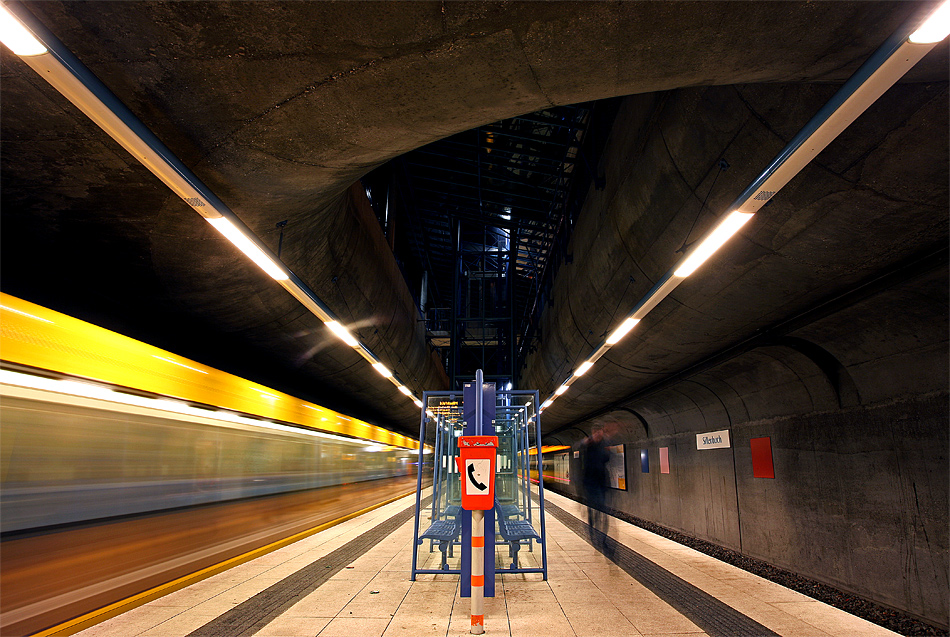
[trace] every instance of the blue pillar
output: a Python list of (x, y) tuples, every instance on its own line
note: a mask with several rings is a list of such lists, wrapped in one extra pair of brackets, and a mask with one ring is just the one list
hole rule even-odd
[[(481, 383), (482, 397), (482, 423), (477, 423), (476, 412), (476, 389), (478, 382), (470, 382), (463, 385), (463, 415), (465, 424), (462, 435), (494, 435), (495, 403), (495, 383)], [(488, 509), (484, 513), (485, 543), (485, 553), (484, 574), (485, 578), (484, 597), (494, 597), (495, 589), (495, 522), (494, 509)], [(471, 597), (471, 512), (463, 510), (462, 514), (461, 597)], [(477, 381), (482, 380), (482, 374), (480, 369), (477, 374)]]

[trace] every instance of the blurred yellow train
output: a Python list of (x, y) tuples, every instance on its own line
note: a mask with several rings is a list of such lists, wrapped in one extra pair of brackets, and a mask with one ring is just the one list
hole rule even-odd
[(0, 292), (0, 531), (7, 532), (253, 496), (410, 474), (418, 451), (417, 441), (196, 362)]

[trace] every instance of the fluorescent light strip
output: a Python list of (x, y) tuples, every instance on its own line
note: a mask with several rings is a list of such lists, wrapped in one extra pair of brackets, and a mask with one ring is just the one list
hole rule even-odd
[(620, 341), (627, 333), (632, 330), (634, 326), (638, 323), (640, 319), (629, 317), (609, 336), (606, 342), (609, 345), (613, 345)]
[(275, 262), (253, 241), (239, 229), (226, 216), (216, 218), (205, 218), (209, 223), (275, 280), (280, 281), (289, 279), (288, 274)]
[(734, 211), (719, 224), (685, 260), (674, 272), (674, 276), (684, 278), (691, 274), (710, 257), (747, 222), (752, 218), (753, 213)]
[(0, 4), (0, 40), (14, 53), (19, 56), (34, 56), (48, 53), (47, 49), (18, 19), (14, 17), (4, 5)]
[(418, 407), (422, 409), (423, 405), (422, 401), (417, 399), (413, 399), (414, 404)]
[(32, 319), (44, 322), (53, 324), (54, 322), (50, 320), (33, 315), (26, 312), (5, 306), (0, 306), (0, 310), (12, 312)]
[(562, 385), (558, 387), (555, 391), (555, 395), (559, 396), (564, 394), (567, 390), (569, 386), (566, 384), (562, 384)]
[(204, 374), (208, 374), (208, 372), (189, 366), (166, 357), (156, 355), (152, 355), (152, 357), (165, 361), (184, 368)]
[(412, 395), (411, 391), (406, 387), (403, 385), (398, 385), (398, 390), (405, 395), (411, 397)]
[(588, 360), (581, 364), (574, 372), (574, 376), (577, 377), (584, 375), (588, 370), (592, 368), (594, 363)]
[(930, 15), (926, 20), (908, 39), (909, 42), (915, 44), (935, 44), (943, 40), (950, 32), (950, 0), (941, 4), (939, 8)]
[(351, 347), (358, 347), (360, 345), (348, 330), (335, 320), (325, 321), (325, 325), (338, 337)]
[(383, 364), (381, 362), (377, 362), (372, 364), (373, 368), (380, 374), (385, 378), (391, 378), (393, 375), (391, 371)]

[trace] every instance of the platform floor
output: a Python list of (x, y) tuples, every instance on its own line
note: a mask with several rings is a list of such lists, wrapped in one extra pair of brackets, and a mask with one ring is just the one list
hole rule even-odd
[[(586, 510), (576, 502), (555, 494), (545, 493), (551, 508), (547, 520), (549, 578), (542, 582), (539, 575), (499, 575), (496, 580), (496, 597), (485, 600), (485, 635), (527, 637), (718, 635), (733, 634), (727, 621), (747, 621), (758, 628), (741, 630), (744, 635), (780, 635), (784, 637), (871, 636), (897, 634), (617, 519), (610, 519), (614, 562), (595, 550), (586, 538)], [(404, 498), (77, 633), (83, 637), (243, 637), (325, 637), (464, 636), (470, 634), (470, 600), (459, 596), (459, 575), (422, 575), (410, 582), (414, 497)]]

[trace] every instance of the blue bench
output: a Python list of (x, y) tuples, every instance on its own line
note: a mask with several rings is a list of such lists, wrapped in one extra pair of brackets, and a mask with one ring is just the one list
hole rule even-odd
[(450, 505), (442, 512), (442, 519), (434, 521), (419, 537), (420, 544), (426, 539), (438, 542), (442, 557), (441, 570), (450, 570), (446, 559), (452, 556), (452, 546), (461, 533), (461, 521), (460, 517), (461, 507), (457, 505)]
[(521, 517), (521, 510), (519, 506), (514, 504), (502, 504), (496, 498), (495, 503), (495, 508), (496, 512), (500, 517), (500, 519), (506, 519), (514, 517)]
[(503, 539), (509, 546), (509, 555), (513, 560), (511, 567), (518, 569), (518, 555), (522, 542), (536, 540), (540, 542), (541, 538), (530, 523), (525, 520), (509, 518), (520, 516), (520, 508), (515, 505), (502, 505), (496, 500), (495, 504), (496, 516), (500, 533)]

